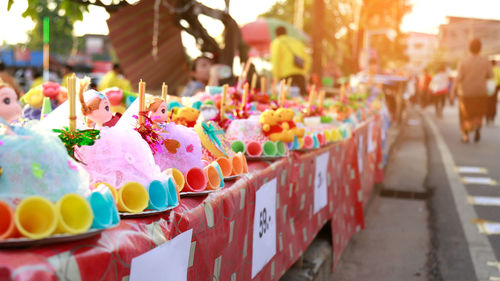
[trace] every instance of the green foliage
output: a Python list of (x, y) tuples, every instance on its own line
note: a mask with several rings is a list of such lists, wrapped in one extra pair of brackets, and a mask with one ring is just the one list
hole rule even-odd
[[(88, 11), (88, 6), (72, 0), (28, 0), (28, 6), (21, 16), (26, 17), (30, 17), (35, 23), (34, 29), (28, 33), (29, 40), (27, 46), (32, 49), (41, 49), (43, 45), (43, 18), (47, 16), (50, 20), (50, 45), (51, 53), (56, 53), (62, 55), (68, 55), (73, 46), (73, 23), (83, 19), (83, 13)], [(8, 9), (10, 9), (15, 0), (8, 0)]]

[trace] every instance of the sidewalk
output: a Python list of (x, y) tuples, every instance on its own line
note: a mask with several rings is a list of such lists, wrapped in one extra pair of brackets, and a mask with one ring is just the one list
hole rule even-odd
[[(386, 170), (386, 179), (380, 192), (376, 191), (372, 201), (367, 210), (366, 228), (354, 236), (343, 255), (340, 262), (331, 277), (331, 281), (369, 280), (398, 281), (412, 281), (427, 280), (427, 255), (430, 245), (428, 225), (428, 213), (426, 203), (428, 193), (424, 187), (424, 183), (427, 172), (427, 153), (423, 121), (417, 113), (410, 109), (392, 149)], [(394, 130), (388, 134), (394, 134)]]

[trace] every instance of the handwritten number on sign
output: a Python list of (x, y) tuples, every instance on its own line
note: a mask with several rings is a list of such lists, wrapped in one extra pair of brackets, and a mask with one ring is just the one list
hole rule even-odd
[(270, 227), (269, 223), (271, 222), (271, 216), (268, 217), (266, 208), (264, 208), (264, 209), (260, 211), (259, 232), (259, 238), (263, 238), (262, 237)]
[(319, 189), (321, 187), (323, 179), (323, 175), (320, 171), (318, 174), (317, 181), (317, 185), (315, 186)]

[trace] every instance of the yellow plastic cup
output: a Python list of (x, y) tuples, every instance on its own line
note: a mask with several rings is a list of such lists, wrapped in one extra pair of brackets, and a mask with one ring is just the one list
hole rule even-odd
[(57, 231), (63, 233), (78, 234), (86, 232), (91, 227), (94, 217), (91, 207), (87, 200), (83, 197), (77, 194), (70, 194), (72, 193), (64, 195), (56, 204), (56, 209), (59, 218), (58, 223)]
[(15, 210), (15, 223), (17, 228), (21, 235), (33, 239), (41, 239), (49, 236), (56, 231), (58, 220), (58, 216), (54, 204), (42, 197), (38, 196), (33, 196), (22, 200)]
[(185, 179), (183, 174), (180, 170), (173, 168), (168, 168), (163, 172), (169, 176), (172, 176), (173, 180), (178, 192), (182, 191), (185, 185)]
[(149, 196), (147, 191), (145, 187), (139, 183), (135, 182), (127, 182), (118, 192), (118, 200), (117, 205), (119, 211), (131, 213), (139, 213), (146, 209), (148, 205), (149, 200)]
[(99, 182), (94, 184), (94, 189), (96, 190), (100, 190), (102, 187), (106, 187), (110, 192), (112, 196), (116, 203), (118, 198), (118, 193), (116, 189), (116, 188), (109, 184), (104, 182)]

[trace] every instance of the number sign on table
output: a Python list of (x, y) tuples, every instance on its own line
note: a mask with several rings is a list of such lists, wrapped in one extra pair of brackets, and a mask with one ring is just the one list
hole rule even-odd
[(331, 153), (327, 152), (320, 155), (316, 158), (316, 164), (314, 186), (314, 213), (316, 213), (320, 210), (327, 205), (327, 177), (328, 165)]
[(277, 180), (274, 179), (262, 185), (256, 193), (253, 229), (253, 238), (252, 271), (252, 278), (254, 278), (260, 271), (274, 256), (276, 252), (276, 196)]

